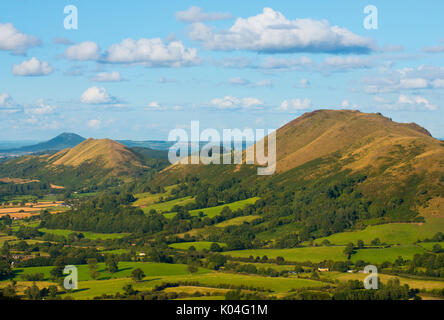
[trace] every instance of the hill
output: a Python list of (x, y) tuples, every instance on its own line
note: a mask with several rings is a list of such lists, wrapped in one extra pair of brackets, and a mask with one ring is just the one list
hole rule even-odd
[(50, 151), (55, 151), (74, 147), (86, 139), (74, 133), (63, 133), (48, 141), (43, 142), (33, 145), (10, 149), (0, 150), (0, 154), (16, 154), (14, 155), (26, 154), (45, 151), (52, 150)]
[(412, 216), (416, 213), (432, 199), (442, 199), (444, 192), (444, 143), (432, 137), (427, 130), (414, 123), (398, 123), (378, 113), (372, 114), (349, 110), (320, 110), (307, 113), (278, 129), (276, 134), (277, 170), (272, 177), (258, 177), (254, 166), (216, 165), (172, 165), (156, 175), (155, 180), (161, 184), (171, 184), (180, 179), (193, 176), (205, 181), (221, 182), (234, 177), (241, 179), (245, 188), (258, 181), (263, 187), (270, 182), (294, 193), (301, 188), (306, 192), (311, 191), (320, 193), (321, 188), (330, 186), (334, 189), (342, 189), (349, 179), (354, 180), (352, 188), (371, 202), (372, 210), (390, 212), (393, 218), (399, 219)]
[(88, 139), (74, 147), (62, 150), (54, 154), (48, 154), (39, 156), (33, 155), (25, 156), (8, 161), (0, 165), (0, 177), (29, 178), (29, 177), (65, 186), (107, 185), (113, 181), (127, 181), (131, 178), (137, 178), (156, 169), (160, 162), (166, 163), (166, 161), (151, 159), (140, 153), (136, 152), (117, 142), (109, 139)]

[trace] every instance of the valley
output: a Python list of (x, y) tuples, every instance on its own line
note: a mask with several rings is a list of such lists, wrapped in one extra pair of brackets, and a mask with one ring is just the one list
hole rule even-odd
[[(109, 139), (82, 139), (75, 145), (47, 154), (29, 154), (0, 163), (0, 287), (3, 296), (33, 299), (244, 299), (346, 300), (361, 297), (368, 299), (444, 299), (444, 144), (418, 125), (397, 123), (381, 115), (342, 110), (321, 110), (305, 114), (277, 130), (277, 172), (271, 176), (258, 176), (254, 165), (169, 165), (165, 151), (145, 149), (140, 142), (131, 147)], [(377, 266), (381, 285), (377, 293), (363, 288), (363, 268), (369, 264)], [(66, 290), (62, 285), (65, 265), (76, 265), (79, 277), (78, 289)]]

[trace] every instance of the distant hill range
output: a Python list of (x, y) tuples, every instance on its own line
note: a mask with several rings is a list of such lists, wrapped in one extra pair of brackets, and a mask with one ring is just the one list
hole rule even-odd
[(47, 151), (55, 151), (74, 147), (82, 142), (86, 140), (86, 139), (76, 134), (72, 133), (63, 133), (48, 141), (43, 142), (33, 145), (20, 147), (18, 148), (0, 150), (0, 154), (9, 155), (20, 155), (33, 153)]

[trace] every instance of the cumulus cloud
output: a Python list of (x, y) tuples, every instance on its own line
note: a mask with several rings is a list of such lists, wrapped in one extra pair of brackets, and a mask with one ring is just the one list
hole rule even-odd
[(212, 21), (231, 19), (233, 16), (229, 13), (205, 13), (201, 8), (196, 6), (193, 6), (188, 9), (184, 11), (177, 12), (175, 15), (177, 20), (188, 23), (190, 23)]
[(20, 112), (21, 110), (21, 106), (18, 105), (9, 94), (5, 93), (1, 93), (3, 94), (0, 94), (0, 112), (5, 113), (13, 113)]
[(123, 81), (123, 79), (121, 76), (120, 72), (114, 71), (112, 72), (102, 72), (97, 74), (91, 78), (92, 81), (101, 82), (116, 82)]
[(398, 104), (394, 106), (396, 107), (394, 108), (400, 109), (397, 107), (406, 107), (411, 110), (423, 110), (432, 111), (437, 110), (437, 105), (433, 104), (427, 99), (423, 97), (419, 96), (415, 96), (409, 97), (404, 95), (400, 95), (398, 99)]
[(364, 86), (365, 93), (386, 93), (395, 92), (401, 90), (415, 90), (435, 88), (442, 88), (442, 79), (444, 79), (444, 67), (428, 66), (423, 66), (423, 65), (416, 68), (406, 68), (395, 70), (389, 70), (378, 76), (374, 77), (364, 77), (361, 81)]
[(134, 64), (140, 64), (149, 67), (178, 67), (195, 65), (200, 63), (201, 59), (198, 55), (197, 50), (193, 48), (186, 48), (181, 41), (173, 41), (166, 43), (160, 38), (150, 39), (142, 38), (137, 41), (129, 38), (124, 40), (119, 44), (112, 44), (105, 55), (105, 61), (111, 63)]
[(12, 71), (14, 75), (19, 76), (43, 76), (51, 74), (53, 72), (53, 68), (48, 62), (39, 60), (33, 57), (29, 60), (23, 61), (22, 63), (13, 65)]
[(29, 114), (38, 115), (45, 115), (54, 113), (54, 112), (57, 108), (56, 106), (47, 104), (45, 102), (43, 99), (40, 99), (37, 104), (37, 105), (26, 109), (25, 112), (25, 113)]
[(225, 110), (245, 108), (256, 108), (260, 107), (264, 105), (263, 101), (257, 98), (252, 97), (248, 97), (240, 99), (236, 97), (230, 96), (226, 96), (222, 98), (215, 98), (210, 101), (211, 105), (217, 108), (218, 109)]
[(148, 104), (147, 109), (148, 110), (153, 111), (151, 110), (159, 111), (163, 111), (168, 109), (157, 101), (153, 101)]
[(89, 88), (85, 91), (83, 93), (81, 96), (81, 102), (85, 103), (86, 104), (105, 104), (116, 103), (117, 99), (109, 95), (105, 88), (101, 87), (94, 86)]
[(294, 112), (302, 110), (306, 110), (310, 108), (312, 104), (311, 100), (307, 98), (303, 99), (294, 99), (284, 100), (279, 107), (275, 109), (279, 111), (290, 112)]
[(199, 22), (194, 23), (189, 32), (190, 39), (202, 42), (205, 48), (212, 50), (221, 50), (225, 51), (240, 50), (268, 53), (294, 53), (299, 52), (322, 53), (368, 53), (375, 50), (376, 46), (372, 40), (353, 33), (345, 28), (337, 26), (330, 26), (327, 20), (299, 19), (289, 20), (281, 13), (269, 8), (264, 8), (262, 13), (245, 19), (239, 18), (228, 30), (214, 31), (203, 23)]
[(87, 124), (88, 124), (89, 127), (94, 129), (98, 129), (100, 128), (102, 123), (101, 120), (95, 119), (91, 119), (93, 120), (89, 120)]
[(37, 37), (24, 34), (15, 28), (13, 24), (9, 23), (4, 24), (0, 23), (0, 50), (9, 51), (14, 54), (21, 54), (25, 53), (28, 49), (32, 47), (39, 46), (41, 43)]
[(91, 41), (86, 41), (81, 43), (73, 45), (67, 48), (65, 52), (65, 56), (67, 59), (79, 61), (97, 60), (100, 56), (99, 51), (99, 47), (95, 42)]

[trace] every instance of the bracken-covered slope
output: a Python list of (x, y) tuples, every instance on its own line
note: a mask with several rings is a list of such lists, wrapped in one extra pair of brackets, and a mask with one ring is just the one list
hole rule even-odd
[(211, 180), (234, 176), (240, 177), (249, 183), (255, 180), (273, 181), (277, 183), (290, 185), (298, 181), (322, 180), (329, 176), (340, 174), (362, 174), (367, 178), (360, 186), (362, 193), (372, 199), (377, 199), (385, 205), (395, 198), (410, 202), (410, 206), (424, 205), (429, 199), (444, 197), (444, 143), (432, 137), (427, 130), (414, 123), (407, 124), (397, 123), (379, 114), (372, 114), (349, 110), (320, 110), (307, 113), (292, 121), (277, 130), (276, 139), (277, 166), (276, 173), (270, 177), (258, 177), (255, 170), (248, 166), (240, 166), (214, 165), (210, 166), (198, 165), (173, 165), (159, 173), (155, 179), (163, 183), (173, 182), (179, 178), (189, 175)]

